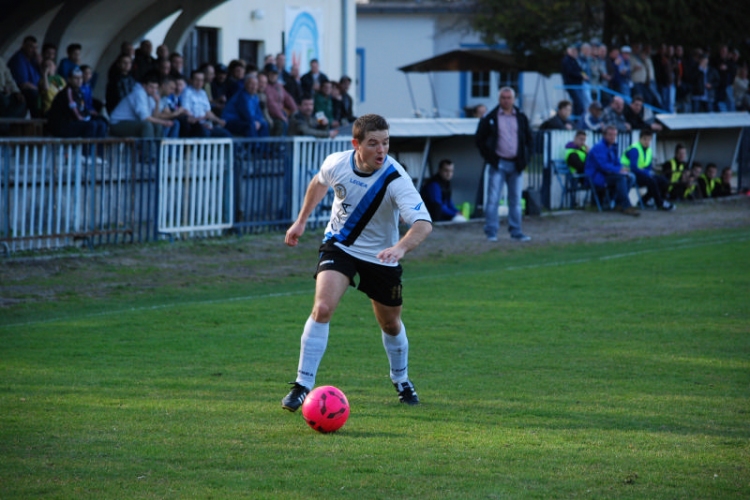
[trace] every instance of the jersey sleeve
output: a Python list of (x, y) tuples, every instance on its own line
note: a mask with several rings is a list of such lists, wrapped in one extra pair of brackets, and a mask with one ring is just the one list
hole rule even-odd
[(398, 207), (401, 217), (407, 225), (412, 225), (415, 221), (423, 220), (431, 223), (432, 219), (423, 200), (411, 181), (408, 175), (403, 175), (391, 184), (393, 198)]

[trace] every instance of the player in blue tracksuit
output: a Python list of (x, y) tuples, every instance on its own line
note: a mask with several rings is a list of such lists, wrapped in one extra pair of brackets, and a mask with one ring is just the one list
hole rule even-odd
[[(290, 392), (282, 401), (282, 408), (296, 412), (314, 385), (318, 368), (327, 345), (330, 321), (337, 306), (349, 286), (355, 286), (354, 276), (359, 275), (358, 289), (370, 297), (390, 366), (390, 376), (401, 402), (412, 405), (420, 403), (416, 391), (408, 376), (408, 342), (401, 318), (402, 303), (400, 259), (424, 240), (432, 230), (431, 218), (411, 179), (400, 164), (388, 156), (389, 142), (388, 122), (379, 115), (369, 114), (356, 119), (352, 130), (354, 150), (329, 155), (309, 184), (300, 213), (286, 234), (285, 243), (290, 246), (296, 246), (310, 216), (331, 187), (335, 194), (330, 220), (326, 228), (316, 273), (316, 288), (313, 308), (303, 330), (297, 377)], [(399, 233), (399, 219), (411, 226), (402, 238)]]

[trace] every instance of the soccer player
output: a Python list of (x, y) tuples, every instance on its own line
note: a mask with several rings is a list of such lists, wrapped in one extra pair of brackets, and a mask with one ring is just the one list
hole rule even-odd
[[(302, 333), (297, 377), (289, 394), (282, 399), (282, 408), (294, 412), (299, 408), (314, 385), (317, 371), (327, 345), (331, 318), (348, 286), (355, 286), (354, 276), (359, 275), (359, 289), (371, 299), (374, 314), (381, 330), (383, 343), (390, 365), (390, 376), (402, 403), (413, 405), (419, 404), (418, 396), (408, 376), (408, 342), (401, 318), (402, 302), (401, 266), (399, 262), (404, 255), (418, 246), (432, 232), (432, 222), (421, 198), (403, 167), (389, 156), (389, 125), (383, 117), (370, 113), (355, 120), (352, 131), (354, 150), (329, 155), (308, 186), (300, 213), (286, 233), (285, 244), (295, 247), (305, 229), (308, 217), (332, 187), (336, 196), (320, 250), (316, 273), (316, 288), (313, 308)], [(400, 218), (412, 227), (399, 239), (398, 227)]]

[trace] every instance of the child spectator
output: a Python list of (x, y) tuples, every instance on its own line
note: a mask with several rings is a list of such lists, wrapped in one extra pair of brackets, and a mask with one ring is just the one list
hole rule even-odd
[(66, 80), (72, 70), (77, 67), (81, 68), (81, 56), (82, 48), (81, 44), (74, 43), (69, 45), (66, 50), (67, 54), (67, 57), (61, 60), (58, 66), (58, 74)]
[(43, 62), (43, 73), (38, 84), (42, 112), (45, 117), (47, 115), (54, 99), (58, 92), (64, 88), (66, 84), (65, 80), (58, 74), (56, 74), (57, 65), (53, 60), (48, 59)]
[(569, 168), (571, 173), (576, 174), (584, 174), (586, 158), (588, 151), (586, 144), (586, 132), (582, 130), (578, 130), (575, 135), (574, 140), (566, 144), (564, 154), (566, 163)]

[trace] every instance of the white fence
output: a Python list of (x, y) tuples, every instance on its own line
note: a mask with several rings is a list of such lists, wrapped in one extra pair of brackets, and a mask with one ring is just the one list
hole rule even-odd
[(222, 230), (232, 227), (234, 219), (233, 158), (233, 143), (231, 139), (204, 140), (175, 140), (162, 140), (159, 165), (159, 178), (158, 229), (159, 233), (174, 234), (186, 233), (190, 236), (215, 236), (221, 234)]

